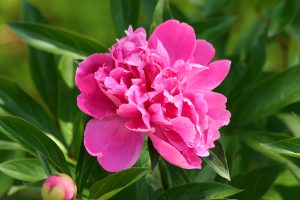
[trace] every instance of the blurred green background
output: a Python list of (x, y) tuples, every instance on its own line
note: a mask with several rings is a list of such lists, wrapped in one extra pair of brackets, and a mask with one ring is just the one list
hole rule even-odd
[[(111, 45), (115, 40), (115, 31), (112, 22), (109, 6), (109, 0), (92, 0), (86, 1), (78, 0), (72, 1), (50, 0), (46, 1), (42, 0), (33, 0), (32, 3), (40, 9), (50, 23), (50, 24), (79, 32), (93, 37), (100, 41), (107, 46)], [(17, 38), (13, 32), (9, 30), (5, 23), (8, 21), (19, 20), (21, 15), (21, 0), (1, 0), (0, 3), (0, 74), (10, 77), (20, 85), (35, 96), (37, 93), (32, 84), (28, 64), (29, 57), (27, 48), (21, 40)]]
[[(234, 51), (237, 45), (246, 37), (251, 37), (252, 28), (257, 22), (264, 23), (272, 23), (263, 14), (268, 12), (272, 15), (271, 10), (278, 4), (279, 0), (206, 0), (171, 0), (170, 5), (172, 9), (184, 14), (189, 22), (197, 22), (213, 15), (217, 16), (222, 15), (235, 16), (236, 18), (230, 29), (227, 43), (225, 51), (225, 55), (231, 55)], [(107, 47), (114, 43), (116, 36), (116, 32), (113, 23), (109, 0), (90, 0), (86, 1), (80, 0), (31, 0), (31, 2), (39, 8), (51, 24), (60, 27), (72, 30), (92, 37), (96, 39)], [(17, 38), (13, 32), (4, 23), (8, 21), (19, 20), (21, 13), (21, 0), (0, 0), (0, 74), (10, 77), (25, 89), (35, 96), (37, 94), (29, 77), (30, 75), (28, 67), (28, 55), (27, 48), (21, 40)], [(282, 34), (271, 40), (267, 44), (267, 54), (266, 61), (264, 65), (264, 70), (280, 70), (285, 67), (295, 65), (299, 63), (300, 37), (300, 21), (297, 15), (287, 29), (288, 33)], [(155, 5), (156, 0), (143, 0), (139, 11), (140, 19), (138, 26), (144, 26), (150, 23), (151, 17), (148, 13), (152, 13), (151, 6)], [(294, 12), (292, 8), (287, 8), (286, 12)], [(293, 14), (299, 15), (300, 11)], [(201, 23), (199, 27), (201, 32)]]

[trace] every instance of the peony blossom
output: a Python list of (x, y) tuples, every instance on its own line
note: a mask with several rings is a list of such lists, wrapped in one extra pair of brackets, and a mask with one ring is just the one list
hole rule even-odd
[(56, 174), (47, 178), (44, 182), (42, 189), (42, 199), (45, 200), (72, 200), (76, 193), (76, 186), (73, 181), (69, 176), (62, 174)]
[(76, 83), (81, 93), (77, 100), (78, 107), (87, 114), (93, 117), (86, 125), (84, 136), (84, 144), (86, 149), (92, 156), (96, 156), (101, 166), (108, 171), (115, 172), (132, 167), (136, 162), (141, 152), (145, 137), (148, 136), (154, 147), (163, 158), (174, 165), (187, 169), (201, 168), (201, 157), (209, 156), (209, 149), (214, 147), (214, 142), (220, 138), (219, 128), (228, 124), (230, 119), (230, 112), (226, 110), (226, 97), (221, 94), (212, 91), (222, 82), (228, 73), (230, 66), (230, 60), (220, 60), (212, 61), (215, 51), (212, 45), (206, 41), (196, 39), (193, 28), (187, 24), (174, 20), (169, 20), (158, 26), (147, 41), (145, 29), (141, 28), (134, 30), (130, 27), (126, 32), (126, 36), (113, 45), (109, 53), (95, 53), (80, 63), (76, 73)]

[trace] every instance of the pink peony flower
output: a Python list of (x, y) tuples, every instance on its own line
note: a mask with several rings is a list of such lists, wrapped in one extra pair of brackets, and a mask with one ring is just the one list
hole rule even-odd
[(73, 181), (69, 176), (62, 174), (57, 174), (49, 177), (45, 180), (42, 189), (42, 199), (45, 200), (72, 200), (76, 193), (76, 186)]
[(214, 147), (214, 141), (220, 138), (219, 128), (229, 123), (230, 112), (225, 109), (226, 97), (221, 94), (211, 91), (222, 82), (228, 73), (230, 66), (230, 60), (223, 60), (211, 61), (215, 53), (213, 46), (205, 40), (197, 40), (193, 28), (185, 23), (181, 23), (175, 20), (169, 20), (157, 27), (147, 42), (146, 33), (143, 27), (133, 31), (131, 27), (126, 32), (127, 36), (121, 39), (110, 49), (110, 53), (97, 53), (90, 56), (80, 64), (76, 72), (76, 83), (81, 93), (78, 97), (78, 105), (81, 110), (94, 118), (87, 123), (84, 135), (84, 144), (87, 150), (92, 156), (96, 156), (101, 166), (108, 171), (115, 172), (132, 167), (139, 157), (146, 134), (160, 155), (169, 162), (177, 166), (187, 169), (201, 168), (201, 158), (209, 155), (209, 149)]

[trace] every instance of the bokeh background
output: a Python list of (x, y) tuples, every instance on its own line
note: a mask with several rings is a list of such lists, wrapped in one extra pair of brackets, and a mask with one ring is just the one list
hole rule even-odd
[[(273, 8), (278, 5), (279, 0), (185, 0), (170, 0), (170, 6), (179, 13), (183, 13), (189, 22), (197, 22), (212, 16), (231, 16), (235, 17), (234, 21), (231, 25), (228, 35), (228, 40), (225, 51), (225, 55), (231, 55), (234, 51), (235, 47), (246, 37), (250, 37), (253, 32), (253, 28), (256, 23), (271, 23), (269, 19), (264, 16), (264, 13), (269, 12), (271, 16)], [(86, 1), (82, 0), (31, 0), (31, 2), (39, 8), (48, 20), (50, 24), (75, 31), (95, 38), (107, 47), (114, 43), (117, 36), (113, 23), (109, 0), (90, 0)], [(37, 94), (31, 81), (28, 65), (28, 53), (25, 44), (19, 39), (15, 35), (4, 22), (19, 20), (21, 15), (21, 0), (0, 0), (0, 74), (10, 77), (24, 88), (35, 96)], [(264, 66), (264, 70), (281, 70), (286, 67), (298, 64), (300, 61), (300, 24), (299, 13), (299, 6), (297, 9), (291, 8), (286, 8), (287, 13), (294, 12), (293, 22), (289, 26), (287, 30), (288, 32), (281, 35), (267, 44), (266, 54), (267, 54)], [(144, 26), (150, 24), (151, 16), (147, 13), (152, 13), (151, 6), (155, 5), (156, 0), (143, 0), (139, 11), (140, 19), (137, 26)], [(201, 24), (197, 27), (201, 30)]]

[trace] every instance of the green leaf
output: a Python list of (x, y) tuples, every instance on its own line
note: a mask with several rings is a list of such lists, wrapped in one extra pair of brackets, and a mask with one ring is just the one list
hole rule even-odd
[(189, 182), (193, 183), (195, 182), (198, 183), (203, 183), (208, 182), (214, 180), (215, 180), (216, 176), (217, 175), (215, 171), (205, 163), (203, 163), (202, 166), (201, 170), (195, 169), (197, 170), (188, 170), (187, 172), (188, 176), (191, 181)]
[(84, 58), (88, 55), (98, 52), (105, 52), (108, 50), (96, 41), (87, 37), (81, 35), (77, 33), (47, 25), (29, 23), (15, 22), (11, 22), (7, 24), (24, 42), (32, 46), (42, 50), (58, 54), (68, 55), (74, 58)]
[(26, 93), (18, 86), (14, 83), (0, 76), (0, 107), (10, 114), (18, 116), (36, 125), (43, 130), (48, 131), (52, 133), (56, 133), (56, 132), (52, 125), (53, 124), (51, 120), (45, 110), (32, 98)]
[(250, 45), (247, 50), (246, 60), (247, 64), (247, 70), (243, 78), (238, 86), (242, 89), (241, 90), (245, 88), (250, 82), (256, 81), (256, 79), (261, 72), (262, 69), (266, 59), (266, 39), (265, 34), (262, 34), (258, 39), (254, 40)]
[[(276, 185), (275, 188), (276, 194), (277, 192), (278, 200), (294, 200), (299, 198), (299, 193), (300, 187), (299, 185), (293, 186)], [(277, 199), (271, 197), (269, 198), (265, 198), (271, 200), (275, 200)]]
[(248, 88), (253, 85), (252, 83), (257, 84), (257, 79), (259, 79), (262, 72), (262, 68), (266, 60), (266, 27), (262, 24), (257, 22), (252, 25), (250, 29), (246, 34), (242, 35), (233, 52), (233, 56), (227, 58), (232, 61), (231, 67), (229, 73), (224, 81), (217, 90), (224, 94), (224, 95), (228, 97), (228, 107), (230, 107), (232, 103), (235, 107), (237, 104), (237, 100), (246, 93), (248, 92)]
[(240, 192), (241, 190), (238, 189), (231, 186), (219, 183), (209, 182), (205, 183), (191, 183), (180, 186), (174, 187), (167, 190), (157, 199), (160, 200), (178, 200), (197, 199), (221, 199), (235, 194)]
[(76, 108), (76, 95), (77, 93), (75, 89), (75, 81), (74, 79), (75, 75), (75, 71), (74, 60), (70, 57), (66, 56), (62, 56), (60, 60), (59, 66), (58, 68), (59, 74), (59, 78), (58, 101), (58, 107), (57, 114), (60, 127), (61, 130), (66, 141), (67, 145), (70, 145), (72, 141), (73, 136), (74, 126), (73, 122)]
[(65, 173), (70, 174), (70, 172), (65, 158), (62, 152), (55, 142), (42, 132), (34, 126), (26, 121), (20, 118), (11, 116), (0, 116), (0, 131), (17, 143), (26, 149), (30, 154), (37, 156), (36, 151), (40, 151), (44, 156), (54, 164), (59, 171)]
[(28, 1), (26, 0), (24, 0), (22, 3), (22, 8), (21, 17), (23, 21), (30, 21), (38, 23), (46, 23), (46, 20), (37, 7)]
[(80, 151), (82, 144), (83, 135), (86, 122), (88, 117), (82, 112), (77, 109), (79, 108), (77, 108), (75, 113), (76, 113), (74, 117), (73, 128), (73, 135), (77, 136), (75, 137), (73, 137), (72, 146), (71, 144), (72, 151), (74, 155), (75, 158), (77, 158), (79, 157)]
[(112, 16), (112, 18), (114, 22), (118, 37), (124, 35), (124, 31), (128, 28), (129, 25), (132, 25), (134, 27), (136, 27), (138, 19), (139, 9), (139, 5), (140, 1), (138, 0), (110, 0), (110, 5)]
[(163, 20), (164, 13), (165, 3), (166, 5), (166, 0), (158, 0), (153, 13), (152, 24), (153, 25), (154, 23), (154, 27), (155, 27), (162, 23), (164, 19)]
[[(264, 142), (268, 142), (275, 141), (278, 139), (279, 139), (277, 135), (275, 138), (275, 140), (273, 136), (269, 137), (265, 136), (266, 137), (259, 137), (259, 135), (257, 135), (256, 139), (255, 139), (243, 134), (242, 140), (250, 147), (256, 151), (262, 154), (268, 158), (273, 160), (279, 163), (285, 164), (298, 181), (300, 182), (300, 168), (293, 162), (287, 158), (281, 155), (275, 153), (268, 148), (266, 148), (259, 143)], [(254, 134), (256, 133), (252, 133), (252, 135)]]
[(225, 179), (230, 180), (230, 176), (226, 158), (225, 153), (225, 152), (221, 143), (219, 142), (221, 141), (216, 141), (215, 143), (215, 147), (210, 150), (210, 155), (206, 158), (205, 159), (206, 163), (218, 174), (222, 177), (227, 178)]
[(39, 151), (37, 149), (37, 155), (39, 159), (39, 161), (46, 175), (48, 176), (52, 175), (52, 172), (50, 167), (47, 161), (45, 156)]
[(147, 144), (149, 153), (151, 162), (151, 170), (153, 171), (158, 162), (159, 158), (159, 154), (158, 153), (154, 147), (150, 139), (148, 137)]
[(150, 27), (150, 33), (160, 24), (164, 21), (168, 19), (172, 18), (172, 14), (170, 9), (169, 2), (168, 0), (158, 0), (155, 7), (152, 18), (152, 23)]
[(25, 149), (23, 148), (18, 144), (14, 142), (6, 141), (0, 141), (0, 150), (7, 150), (20, 151), (24, 151)]
[(0, 197), (2, 197), (5, 193), (11, 186), (13, 183), (13, 179), (5, 174), (1, 172), (0, 173)]
[(245, 132), (240, 132), (241, 136), (244, 137), (251, 138), (251, 139), (256, 141), (260, 143), (269, 143), (281, 140), (288, 139), (290, 136), (288, 134), (279, 132), (275, 132), (257, 131), (249, 131)]
[(89, 198), (92, 199), (104, 200), (110, 198), (125, 188), (129, 186), (137, 181), (145, 175), (147, 171), (145, 168), (132, 168), (118, 173), (112, 174), (104, 178), (97, 182), (92, 186), (90, 190), (90, 194)]
[[(30, 69), (33, 80), (38, 91), (45, 103), (49, 106), (50, 109), (55, 115), (56, 109), (57, 98), (56, 100), (57, 93), (57, 71), (55, 59), (55, 55), (30, 47), (29, 49), (30, 59)], [(37, 7), (27, 1), (23, 1), (22, 8), (22, 19), (24, 22), (45, 23), (47, 22), (40, 12)]]
[(296, 157), (300, 158), (300, 138), (292, 138), (290, 139), (282, 140), (271, 143), (260, 144), (263, 146), (277, 153), (279, 153), (285, 155)]
[(57, 78), (56, 71), (57, 71), (56, 67), (55, 56), (52, 54), (30, 47), (29, 49), (30, 55), (30, 69), (32, 78), (37, 89), (44, 102), (45, 102), (50, 109), (49, 109), (54, 115), (57, 113), (55, 113), (57, 105), (56, 101), (57, 91)]
[[(144, 11), (145, 15), (146, 15), (148, 20), (146, 21), (151, 22), (154, 10), (157, 3), (156, 1), (142, 0), (142, 7)], [(148, 24), (150, 23), (146, 23)]]
[(227, 17), (221, 16), (223, 17), (217, 17), (205, 19), (201, 20), (196, 23), (193, 23), (192, 26), (194, 27), (197, 37), (197, 38), (201, 38), (209, 40), (214, 40), (218, 38), (224, 34), (228, 31), (229, 31), (235, 21), (236, 21), (237, 17), (233, 16), (225, 16)]
[(15, 179), (27, 182), (34, 182), (46, 178), (47, 176), (44, 172), (38, 160), (34, 159), (25, 158), (23, 159), (10, 160), (0, 164), (0, 171), (1, 171), (7, 175)]
[(271, 19), (271, 23), (268, 34), (269, 36), (273, 36), (280, 32), (281, 31), (291, 22), (294, 17), (295, 16), (297, 7), (296, 2), (295, 0), (280, 0), (280, 3), (276, 4), (276, 6), (273, 11)]
[(82, 143), (81, 149), (76, 168), (76, 174), (75, 172), (76, 179), (76, 183), (78, 191), (78, 193), (82, 193), (81, 192), (84, 188), (85, 184), (87, 181), (92, 170), (96, 165), (97, 163), (97, 159), (87, 153)]
[(160, 174), (162, 182), (164, 189), (168, 189), (168, 188), (184, 184), (189, 183), (190, 181), (188, 176), (186, 170), (183, 169), (173, 165), (169, 163), (162, 159), (160, 159), (159, 162), (159, 166)]
[(241, 61), (240, 56), (241, 55), (237, 55), (230, 57), (227, 59), (231, 60), (231, 65), (229, 73), (226, 77), (226, 78), (222, 83), (216, 90), (225, 95), (226, 97), (227, 95), (228, 103), (227, 102), (228, 108), (231, 100), (233, 100), (235, 103), (235, 98), (231, 98), (232, 93), (236, 93), (240, 94), (236, 88), (239, 88), (239, 84), (240, 84), (243, 77), (244, 77), (247, 70), (247, 65), (243, 62)]
[(230, 186), (231, 185), (245, 190), (234, 196), (236, 198), (240, 200), (245, 200), (260, 199), (268, 190), (271, 187), (278, 176), (284, 169), (283, 165), (276, 165), (274, 166), (270, 166), (259, 168), (244, 175), (240, 175), (233, 178), (232, 182), (230, 182)]
[(136, 184), (136, 188), (137, 200), (156, 200), (160, 195), (163, 191), (160, 180), (159, 175), (155, 173), (159, 171), (157, 169), (156, 167), (155, 172), (153, 171), (152, 170), (150, 174), (149, 172), (146, 176), (139, 180)]
[(238, 119), (241, 124), (245, 124), (268, 116), (276, 112), (282, 108), (292, 103), (296, 102), (300, 100), (300, 89), (299, 85), (300, 79), (300, 66), (296, 66), (291, 68), (268, 79), (255, 87), (250, 94), (250, 95), (245, 97), (243, 102), (239, 105), (242, 105), (236, 113), (234, 113), (235, 119)]

